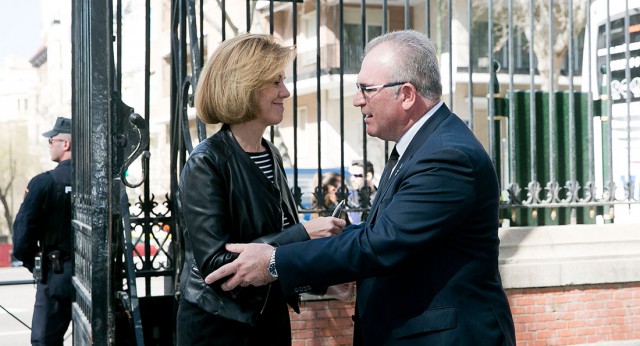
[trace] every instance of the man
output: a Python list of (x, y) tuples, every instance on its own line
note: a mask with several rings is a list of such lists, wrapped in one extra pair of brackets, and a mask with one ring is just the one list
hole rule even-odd
[[(366, 209), (371, 206), (370, 202), (375, 198), (375, 192), (378, 190), (373, 181), (374, 173), (374, 168), (371, 162), (367, 161), (366, 164), (366, 168), (363, 160), (355, 160), (349, 169), (351, 186), (352, 190), (349, 195), (349, 205), (353, 207)], [(367, 214), (366, 212), (357, 212), (349, 212), (349, 221), (353, 224), (359, 224), (366, 218)], [(366, 200), (368, 203), (362, 203)], [(365, 174), (365, 167), (366, 169), (366, 177)]]
[(442, 103), (440, 78), (435, 49), (426, 36), (414, 31), (398, 31), (379, 36), (367, 45), (358, 80), (358, 90), (352, 103), (361, 109), (369, 135), (397, 143), (383, 175), (370, 214), (365, 223), (348, 227), (339, 236), (281, 246), (232, 244), (226, 248), (240, 254), (237, 260), (206, 277), (208, 283), (230, 276), (221, 286), (226, 291), (238, 286), (261, 285), (278, 279), (285, 294), (304, 292), (324, 286), (357, 280), (357, 291), (354, 345), (515, 345), (515, 331), (507, 298), (503, 289), (498, 268), (498, 205), (499, 189), (495, 171), (490, 158), (467, 126)]
[(37, 289), (32, 324), (31, 345), (63, 345), (64, 334), (68, 328), (71, 319), (72, 289), (71, 277), (72, 273), (71, 256), (72, 248), (71, 211), (71, 118), (58, 117), (52, 130), (41, 134), (48, 139), (51, 160), (59, 163), (55, 169), (37, 175), (28, 184), (23, 202), (17, 215), (14, 226), (13, 242), (14, 246), (13, 253), (34, 276), (37, 282)]

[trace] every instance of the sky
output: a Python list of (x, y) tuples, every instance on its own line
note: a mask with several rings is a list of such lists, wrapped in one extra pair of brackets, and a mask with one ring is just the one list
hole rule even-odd
[(2, 65), (6, 57), (11, 56), (23, 59), (30, 59), (37, 51), (41, 44), (41, 0), (0, 0), (0, 65)]

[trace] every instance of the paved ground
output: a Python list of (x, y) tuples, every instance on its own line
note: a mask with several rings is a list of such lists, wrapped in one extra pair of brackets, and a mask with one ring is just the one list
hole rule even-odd
[[(6, 282), (33, 281), (31, 273), (26, 268), (20, 267), (15, 268), (9, 267), (0, 267), (0, 346), (30, 346), (30, 330), (27, 326), (31, 327), (31, 321), (35, 299), (36, 288), (33, 283), (14, 285), (7, 285)], [(164, 278), (160, 277), (151, 278), (150, 287), (151, 295), (157, 296), (162, 294), (164, 287)], [(139, 296), (145, 295), (145, 280), (141, 278), (137, 278), (137, 288)], [(72, 345), (72, 325), (65, 335), (65, 346)]]
[[(31, 274), (27, 269), (23, 268), (0, 267), (0, 345), (22, 346), (26, 346), (30, 345), (30, 330), (17, 319), (19, 319), (27, 325), (31, 327), (31, 319), (33, 311), (36, 289), (33, 284), (10, 285), (3, 285), (2, 283), (10, 281), (19, 281), (32, 280)], [(67, 332), (64, 345), (72, 345), (71, 327)], [(12, 313), (15, 317), (11, 316)]]

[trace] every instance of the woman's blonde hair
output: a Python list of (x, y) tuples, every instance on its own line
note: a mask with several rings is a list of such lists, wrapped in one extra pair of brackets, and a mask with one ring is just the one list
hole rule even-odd
[(213, 124), (221, 123), (228, 124), (236, 124), (255, 119), (257, 115), (257, 92), (264, 87), (276, 82), (294, 54), (294, 47), (286, 47), (276, 42), (275, 38), (269, 35), (257, 34), (241, 34), (220, 44), (205, 65), (201, 73), (195, 95), (195, 107), (198, 115), (204, 123)]

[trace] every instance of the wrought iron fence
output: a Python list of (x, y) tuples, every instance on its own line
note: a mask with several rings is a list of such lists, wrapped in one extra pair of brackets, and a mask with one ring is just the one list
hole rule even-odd
[[(342, 174), (341, 199), (349, 193), (350, 186), (346, 182), (345, 152), (355, 150), (360, 158), (371, 159), (380, 167), (388, 151), (377, 146), (372, 149), (362, 127), (357, 144), (347, 140), (355, 128), (345, 125), (353, 111), (343, 107), (353, 93), (349, 82), (357, 72), (357, 62), (366, 41), (386, 31), (409, 28), (427, 32), (441, 51), (442, 73), (446, 88), (443, 98), (476, 133), (492, 156), (503, 187), (503, 217), (513, 225), (588, 223), (613, 220), (613, 206), (617, 204), (638, 205), (635, 178), (640, 168), (631, 153), (638, 151), (638, 130), (630, 124), (638, 122), (636, 96), (616, 101), (627, 105), (628, 112), (607, 101), (610, 88), (602, 89), (602, 78), (617, 77), (614, 92), (627, 82), (632, 87), (637, 83), (636, 28), (638, 5), (633, 1), (623, 8), (619, 2), (598, 0), (591, 3), (574, 1), (489, 1), (481, 4), (470, 1), (327, 1), (269, 2), (261, 7), (247, 0), (244, 9), (217, 4), (221, 15), (219, 36), (210, 34), (206, 39), (200, 34), (211, 29), (201, 20), (205, 15), (195, 6), (185, 6), (190, 30), (181, 32), (186, 56), (199, 54), (198, 62), (207, 60), (200, 46), (226, 38), (226, 21), (246, 21), (246, 29), (272, 33), (298, 48), (297, 60), (292, 67), (292, 122), (280, 127), (291, 128), (287, 151), (293, 162), (292, 185), (301, 202), (307, 194), (320, 203), (310, 207), (301, 203), (301, 213), (312, 213), (326, 208), (320, 183), (310, 191), (300, 191), (298, 168), (315, 168), (298, 164), (298, 156), (307, 154), (301, 147), (300, 129), (311, 124), (318, 126), (314, 134), (317, 144), (316, 176), (321, 176), (326, 167), (339, 167)], [(330, 144), (322, 141), (324, 131), (339, 131), (342, 145), (328, 150)], [(595, 67), (607, 62), (615, 62), (619, 69), (601, 74)], [(340, 152), (340, 162), (327, 165), (324, 151)], [(300, 117), (301, 104), (314, 110), (315, 119)], [(328, 108), (339, 111), (339, 119), (332, 124), (321, 124), (332, 117)], [(619, 50), (618, 57), (598, 53), (607, 47)], [(187, 79), (197, 80), (198, 69), (193, 67)], [(322, 96), (327, 93), (339, 94), (332, 103)], [(263, 19), (263, 26), (252, 24), (255, 16)], [(189, 120), (186, 107), (178, 117)], [(628, 156), (614, 157), (617, 151), (626, 151)], [(200, 1), (200, 10), (213, 8)], [(366, 204), (350, 207), (366, 210)]]

